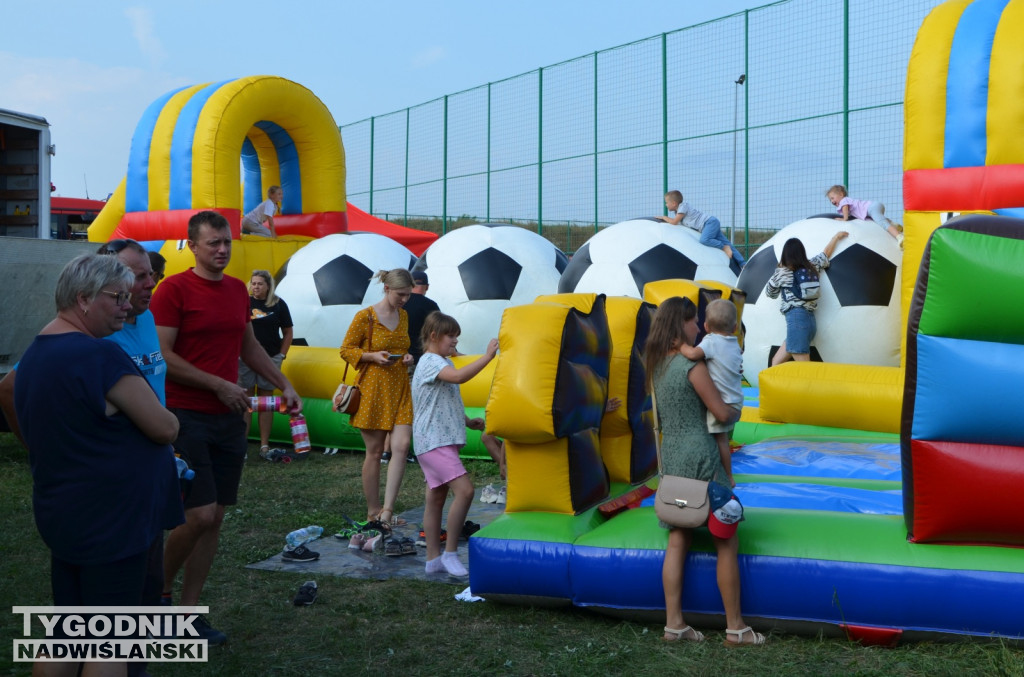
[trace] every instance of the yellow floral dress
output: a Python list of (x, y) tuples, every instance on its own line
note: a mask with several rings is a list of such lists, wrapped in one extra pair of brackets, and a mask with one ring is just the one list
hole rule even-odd
[[(408, 318), (406, 311), (399, 309), (399, 321), (395, 329), (391, 330), (379, 322), (372, 306), (358, 311), (349, 327), (340, 350), (342, 359), (361, 371), (358, 382), (361, 394), (359, 409), (350, 421), (350, 425), (359, 429), (374, 430), (392, 430), (395, 425), (412, 425), (412, 401), (408, 369), (399, 359), (386, 365), (359, 361), (364, 352), (378, 352), (383, 350), (395, 354), (404, 354), (409, 351)], [(369, 342), (372, 322), (372, 346)]]

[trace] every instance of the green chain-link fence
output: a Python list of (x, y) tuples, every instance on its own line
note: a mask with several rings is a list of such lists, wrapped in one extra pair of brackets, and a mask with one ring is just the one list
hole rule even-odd
[(787, 223), (832, 209), (823, 193), (833, 183), (845, 183), (853, 196), (883, 201), (894, 220), (902, 215), (903, 96), (907, 62), (920, 22), (940, 0), (787, 0), (598, 52), (341, 127), (347, 155), (348, 200), (365, 210), (396, 223), (442, 232), (473, 222), (513, 223), (536, 230), (570, 253), (601, 227), (631, 218), (663, 213), (662, 195), (676, 188), (698, 209), (716, 215), (746, 252)]

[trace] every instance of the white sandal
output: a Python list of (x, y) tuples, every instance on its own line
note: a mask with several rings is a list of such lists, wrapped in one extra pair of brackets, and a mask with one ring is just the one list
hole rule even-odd
[[(738, 647), (755, 646), (764, 644), (766, 639), (764, 635), (755, 631), (749, 626), (739, 630), (726, 629), (726, 633), (727, 637), (723, 644), (730, 647)], [(744, 640), (744, 635), (750, 633), (751, 637), (750, 641)], [(735, 641), (730, 641), (729, 636), (736, 637)]]
[[(675, 636), (671, 639), (663, 637), (663, 641), (671, 642), (682, 641), (701, 642), (705, 639), (703, 634), (690, 626), (687, 625), (680, 629), (671, 628), (667, 626), (664, 627), (665, 634)], [(692, 637), (688, 637), (684, 638), (684, 635), (689, 632), (692, 632)]]

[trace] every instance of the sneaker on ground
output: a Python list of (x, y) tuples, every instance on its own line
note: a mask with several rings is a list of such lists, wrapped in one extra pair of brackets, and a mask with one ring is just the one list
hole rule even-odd
[(321, 557), (319, 553), (308, 549), (305, 545), (301, 545), (291, 550), (287, 550), (282, 553), (282, 560), (294, 562), (305, 562), (314, 561)]
[(497, 498), (497, 492), (491, 483), (483, 488), (479, 501), (485, 503), (495, 503)]
[(318, 591), (318, 587), (316, 581), (306, 581), (299, 589), (293, 601), (295, 606), (308, 606), (313, 604), (317, 597)]
[(443, 566), (449, 575), (459, 577), (468, 576), (468, 571), (461, 563), (456, 553), (446, 552), (440, 557)]
[[(415, 545), (422, 547), (426, 547), (425, 535), (425, 531), (421, 530), (418, 534), (418, 537), (415, 543)], [(447, 533), (446, 529), (442, 529), (440, 535), (440, 543), (443, 544), (446, 542), (447, 537)]]
[(392, 453), (389, 451), (385, 451), (382, 455), (381, 460), (381, 464), (385, 465), (389, 463), (392, 456)]
[(506, 504), (507, 500), (507, 487), (503, 485), (497, 493), (496, 499), (494, 502), (498, 504)]
[(200, 639), (205, 639), (211, 647), (222, 644), (226, 642), (227, 638), (226, 634), (211, 627), (209, 623), (203, 615), (199, 615), (191, 625), (197, 632)]

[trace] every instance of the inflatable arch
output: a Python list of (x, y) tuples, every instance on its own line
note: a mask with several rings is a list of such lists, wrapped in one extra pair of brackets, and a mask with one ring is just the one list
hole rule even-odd
[(307, 88), (276, 76), (253, 76), (233, 80), (185, 87), (165, 94), (147, 108), (136, 128), (131, 145), (127, 175), (90, 228), (90, 241), (105, 241), (113, 237), (129, 237), (142, 241), (185, 239), (188, 218), (198, 210), (213, 210), (222, 213), (230, 222), (234, 238), (239, 236), (241, 216), (262, 201), (270, 185), (282, 185), (284, 195), (276, 225), (279, 234), (315, 237), (346, 231), (345, 157), (340, 132), (326, 106)]
[(1024, 214), (1024, 121), (1024, 53), (1019, 40), (1024, 31), (1024, 3), (1020, 0), (951, 0), (933, 10), (922, 24), (909, 60), (905, 102), (905, 144), (904, 159), (905, 247), (902, 286), (904, 318), (909, 311), (918, 269), (929, 236), (941, 223), (941, 213), (992, 212), (1011, 216)]

